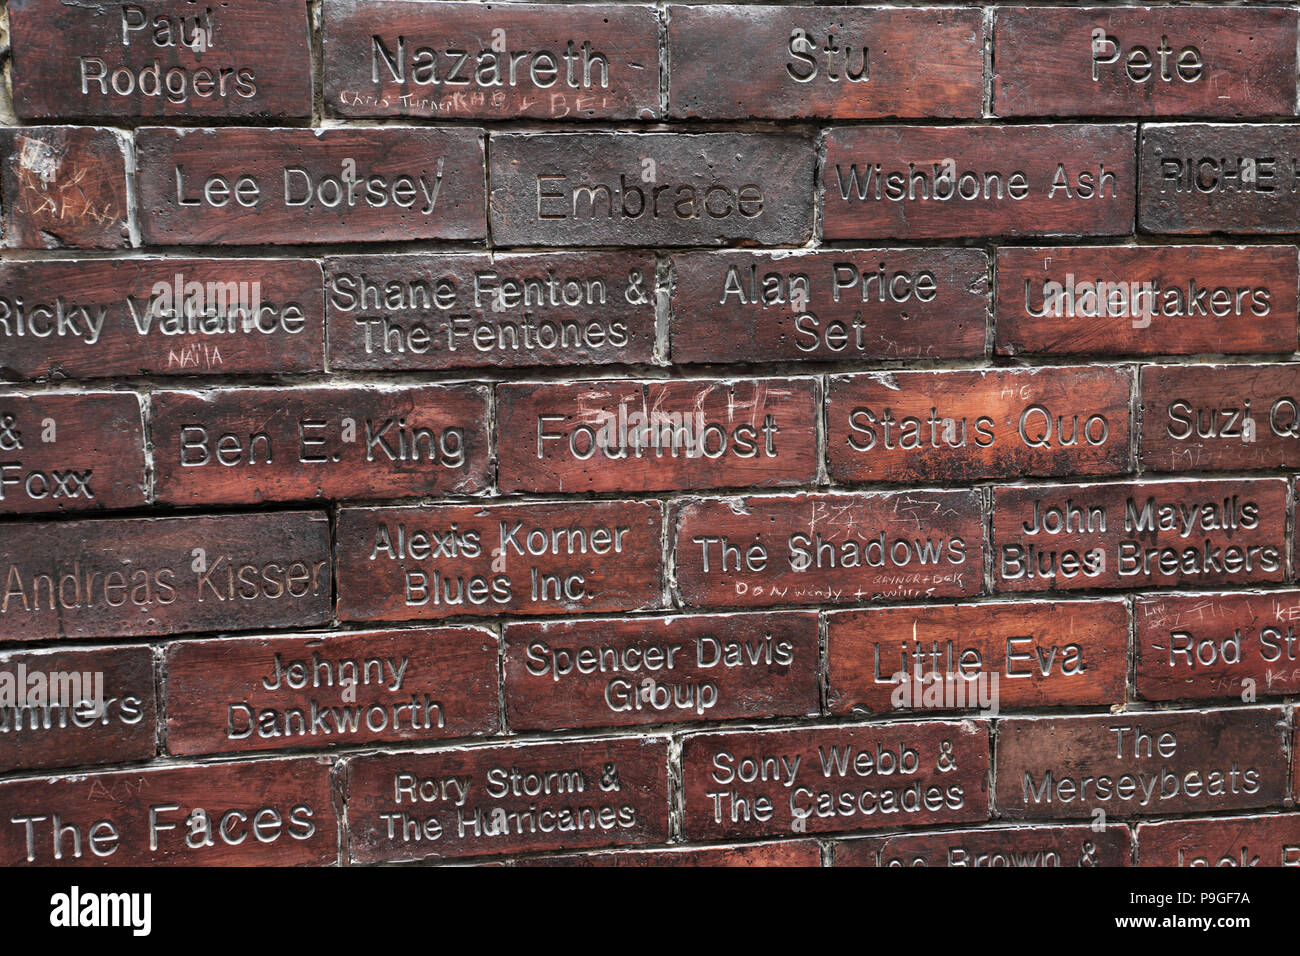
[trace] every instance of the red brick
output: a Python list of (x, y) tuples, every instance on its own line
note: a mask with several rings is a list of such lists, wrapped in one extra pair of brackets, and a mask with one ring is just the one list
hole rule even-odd
[(996, 804), (1001, 815), (1009, 819), (1088, 818), (1100, 809), (1110, 818), (1262, 807), (1281, 804), (1287, 787), (1282, 711), (1275, 708), (1239, 708), (1230, 710), (1103, 714), (1079, 717), (1002, 719), (997, 729)]
[[(923, 708), (916, 692), (936, 685), (945, 691), (944, 702), (965, 703), (964, 709), (981, 709), (992, 694), (993, 708), (1123, 704), (1127, 666), (1127, 606), (1119, 599), (1069, 602), (1031, 602), (885, 608), (833, 612), (827, 615), (827, 704), (832, 714), (886, 713), (896, 709), (895, 700), (912, 710)], [(907, 674), (907, 683), (900, 688), (899, 672)], [(935, 685), (936, 677), (955, 683)]]
[(1300, 705), (1297, 705), (1292, 715), (1291, 724), (1293, 733), (1291, 750), (1292, 756), (1292, 802), (1300, 802), (1300, 759), (1296, 755), (1296, 728), (1300, 726)]
[(819, 715), (818, 666), (818, 622), (815, 613), (790, 613), (568, 621), (509, 624), (504, 628), (504, 693), (506, 720), (512, 730), (553, 730), (568, 727), (633, 726), (668, 722)]
[(1141, 375), (1142, 424), (1141, 458), (1147, 471), (1230, 471), (1300, 467), (1300, 450), (1295, 447), (1300, 434), (1300, 369), (1290, 364), (1236, 365), (1144, 366)]
[(668, 6), (669, 82), (670, 115), (675, 118), (738, 119), (753, 117), (782, 120), (807, 117), (858, 118), (979, 118), (983, 94), (983, 22), (978, 9), (875, 10), (838, 7)]
[(294, 0), (280, 0), (242, 5), (224, 3), (205, 8), (174, 0), (135, 5), (93, 0), (73, 4), (54, 0), (20, 0), (9, 10), (14, 62), (14, 107), (18, 115), (30, 118), (141, 117), (310, 117), (312, 104), (311, 65), (305, 7)]
[(1180, 585), (1211, 586), (1281, 581), (1285, 573), (1285, 534), (1287, 498), (1285, 482), (1275, 479), (1208, 481), (1187, 480), (994, 489), (992, 535), (997, 589), (1012, 592), (1050, 589), (1121, 588)]
[[(830, 129), (822, 177), (824, 239), (831, 240), (898, 238), (921, 239), (995, 236), (1122, 235), (1132, 232), (1135, 186), (1134, 125), (1087, 125), (937, 127), (879, 126)], [(933, 199), (934, 181), (946, 183), (939, 188), (948, 198)]]
[(339, 618), (350, 621), (436, 619), (466, 615), (493, 616), (509, 613), (548, 614), (583, 612), (624, 612), (662, 607), (661, 506), (658, 502), (614, 501), (341, 509), (336, 534)]
[(0, 599), (0, 643), (70, 638), (155, 636), (186, 632), (315, 625), (328, 619), (331, 585), (328, 519), (322, 512), (262, 512), (258, 514), (11, 523), (0, 526), (0, 571), (6, 592)]
[(477, 254), (358, 256), (326, 259), (331, 368), (393, 371), (479, 367), (558, 366), (606, 364), (648, 364), (654, 360), (656, 263), (652, 253), (556, 253), (542, 254)]
[(984, 722), (933, 722), (803, 727), (798, 729), (688, 735), (683, 742), (683, 832), (687, 839), (771, 836), (916, 826), (985, 820), (988, 816), (989, 731)]
[(325, 101), (332, 114), (347, 117), (401, 116), (454, 119), (650, 119), (659, 116), (658, 20), (653, 6), (615, 4), (571, 6), (523, 3), (440, 3), (434, 18), (424, 3), (358, 0), (352, 3), (326, 6), (323, 10)]
[(497, 732), (497, 638), (485, 629), (463, 628), (427, 628), (180, 642), (169, 644), (166, 654), (167, 752), (182, 755), (391, 742), (419, 742)]
[(871, 494), (830, 494), (689, 501), (675, 513), (677, 583), (684, 604), (696, 607), (756, 607), (787, 604), (841, 604), (979, 594), (983, 576), (982, 527), (979, 497), (975, 491), (912, 491)]
[(1246, 235), (1295, 233), (1298, 227), (1294, 192), (1300, 175), (1300, 130), (1292, 124), (1178, 124), (1144, 124), (1140, 140), (1140, 198), (1137, 223), (1143, 232), (1159, 234), (1207, 235), (1221, 233)]
[(493, 240), (503, 246), (540, 245), (698, 246), (703, 245), (801, 245), (812, 239), (815, 163), (812, 139), (798, 136), (748, 133), (594, 133), (542, 134), (493, 132), (491, 147), (491, 220)]
[(673, 256), (672, 356), (675, 363), (732, 362), (739, 355), (750, 361), (837, 361), (846, 359), (983, 358), (988, 308), (988, 255), (977, 249), (890, 249), (779, 253), (741, 251), (680, 253)]
[(126, 177), (126, 143), (122, 133), (106, 128), (54, 126), (0, 128), (0, 156), (5, 157), (0, 172), (0, 200), (3, 204), (3, 217), (0, 221), (1, 244), (5, 249), (125, 248), (131, 245)]
[(223, 389), (200, 392), (161, 391), (154, 393), (151, 432), (154, 449), (157, 501), (178, 504), (253, 503), (320, 498), (385, 498), (478, 492), (488, 486), (488, 390), (482, 386), (329, 386), (290, 388)]
[(872, 867), (1025, 867), (1057, 868), (1068, 867), (1125, 867), (1131, 864), (1131, 838), (1129, 828), (1121, 825), (1107, 826), (1099, 833), (1090, 826), (999, 827), (939, 833), (908, 834), (847, 840), (835, 844), (835, 866)]
[[(1080, 247), (999, 248), (997, 252), (997, 293), (996, 352), (1007, 355), (1186, 355), (1212, 353), (1291, 353), (1296, 347), (1297, 252), (1294, 246), (1118, 246)], [(1097, 294), (1104, 282), (1124, 289)]]
[(321, 865), (337, 862), (338, 824), (331, 798), (328, 760), (298, 758), (159, 768), (0, 783), (0, 803), (6, 807), (5, 826), (0, 831), (0, 862), (7, 866), (34, 865), (113, 866), (168, 865), (196, 866)]
[(1138, 598), (1135, 603), (1135, 628), (1136, 688), (1139, 698), (1155, 701), (1223, 698), (1249, 702), (1259, 696), (1300, 693), (1300, 649), (1293, 621), (1300, 619), (1300, 590), (1259, 593), (1164, 595)]
[[(113, 648), (21, 652), (0, 655), (0, 672), (13, 681), (7, 703), (0, 707), (0, 771), (22, 770), (150, 760), (156, 753), (157, 714), (152, 653), (148, 647), (117, 647)], [(44, 675), (47, 689), (44, 703), (32, 697), (30, 678), (38, 673)], [(102, 711), (94, 707), (96, 685), (101, 690)], [(76, 684), (60, 681), (59, 674), (80, 680), (79, 694)], [(67, 697), (61, 695), (58, 688), (69, 687)]]
[(663, 842), (668, 836), (667, 738), (653, 737), (474, 747), (356, 758), (348, 761), (349, 857), (357, 863), (505, 854)]
[(820, 407), (820, 386), (816, 379), (759, 379), (657, 382), (597, 381), (568, 384), (502, 384), (496, 387), (499, 482), (501, 492), (631, 492), (740, 486), (785, 486), (811, 483), (817, 477), (818, 443), (816, 422)]
[(481, 130), (422, 128), (351, 129), (142, 129), (136, 132), (141, 219), (142, 240), (149, 245), (196, 244), (241, 245), (434, 240), (479, 240), (485, 238), (484, 136)]
[(0, 393), (0, 514), (24, 514), (122, 508), (145, 504), (145, 467), (143, 427), (139, 397), (135, 393), (114, 392), (46, 393)]
[(970, 481), (975, 479), (1127, 473), (1131, 471), (1130, 436), (1131, 373), (1121, 368), (1078, 367), (979, 371), (887, 372), (831, 377), (827, 395), (827, 459), (832, 480), (844, 482)]
[(1144, 823), (1137, 828), (1139, 862), (1141, 866), (1184, 867), (1232, 867), (1243, 866), (1288, 867), (1300, 866), (1300, 815), (1285, 814), (1161, 821), (1156, 823)]
[(995, 10), (993, 111), (999, 116), (1205, 116), (1235, 119), (1295, 113), (1297, 21), (1295, 11), (1279, 9), (1182, 8), (1090, 9), (1014, 7)]
[(821, 848), (816, 840), (785, 840), (724, 846), (613, 850), (519, 859), (516, 866), (569, 867), (622, 867), (639, 868), (662, 867), (821, 867)]
[[(7, 261), (0, 264), (0, 376), (23, 379), (100, 378), (137, 375), (280, 374), (323, 371), (323, 330), (320, 265), (310, 260), (120, 259), (60, 261)], [(200, 287), (204, 290), (193, 298), (199, 314), (186, 318), (186, 301)]]

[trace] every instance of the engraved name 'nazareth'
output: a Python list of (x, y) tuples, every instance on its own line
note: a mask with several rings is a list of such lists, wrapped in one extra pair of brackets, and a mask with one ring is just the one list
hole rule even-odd
[(571, 40), (556, 45), (556, 49), (512, 50), (507, 48), (507, 30), (492, 29), (492, 47), (477, 50), (459, 49), (438, 49), (428, 46), (416, 46), (404, 36), (389, 39), (379, 35), (371, 35), (371, 79), (374, 84), (393, 83), (427, 87), (472, 87), (481, 89), (526, 86), (545, 91), (557, 86), (573, 90), (610, 89), (610, 66), (608, 57), (594, 48), (589, 39)]

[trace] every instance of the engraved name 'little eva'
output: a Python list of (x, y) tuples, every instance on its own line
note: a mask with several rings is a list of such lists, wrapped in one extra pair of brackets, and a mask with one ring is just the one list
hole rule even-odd
[[(437, 204), (444, 174), (444, 160), (440, 158), (433, 173), (422, 169), (417, 173), (392, 177), (358, 174), (354, 161), (344, 160), (337, 175), (294, 165), (282, 168), (282, 194), (277, 198), (287, 208), (327, 209), (367, 207), (377, 209), (393, 206), (417, 211), (422, 215), (431, 215)], [(255, 175), (245, 173), (229, 177), (218, 174), (208, 175), (200, 187), (186, 174), (183, 164), (174, 166), (175, 197), (178, 207), (259, 209), (264, 199), (264, 186)]]

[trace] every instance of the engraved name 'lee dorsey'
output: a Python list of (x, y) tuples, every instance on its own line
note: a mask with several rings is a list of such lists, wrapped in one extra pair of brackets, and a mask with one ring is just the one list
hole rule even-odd
[[(439, 158), (434, 173), (422, 169), (415, 173), (394, 176), (373, 175), (357, 170), (353, 160), (345, 160), (336, 174), (299, 166), (282, 167), (282, 193), (280, 200), (286, 208), (325, 209), (384, 208), (390, 205), (413, 210), (426, 217), (434, 212), (442, 185), (445, 159)], [(264, 200), (262, 183), (253, 174), (210, 175), (200, 185), (188, 179), (182, 164), (174, 167), (175, 201), (180, 208), (231, 208), (258, 209)]]

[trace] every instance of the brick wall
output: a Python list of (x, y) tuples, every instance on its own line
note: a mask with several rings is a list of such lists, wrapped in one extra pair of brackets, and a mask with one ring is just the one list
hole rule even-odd
[[(0, 146), (0, 863), (360, 864), (419, 860), (628, 865), (1300, 864), (1294, 739), (1300, 693), (1295, 516), (1300, 447), (1297, 299), (1300, 177), (1295, 8), (1279, 5), (1114, 7), (547, 4), (364, 0), (216, 5), (8, 0), (8, 117)], [(37, 694), (36, 678), (100, 674), (101, 706)]]

